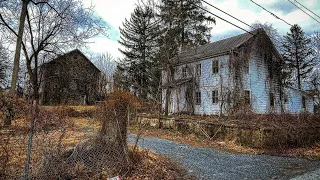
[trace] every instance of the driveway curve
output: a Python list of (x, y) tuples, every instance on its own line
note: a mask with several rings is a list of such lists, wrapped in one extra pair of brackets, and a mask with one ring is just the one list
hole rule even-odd
[[(296, 177), (312, 177), (309, 179), (320, 179), (320, 177), (316, 175), (310, 176), (304, 176), (309, 173), (316, 172), (320, 167), (320, 161), (311, 161), (306, 159), (287, 157), (283, 157), (263, 155), (236, 154), (219, 150), (212, 148), (199, 148), (180, 143), (158, 138), (145, 137), (145, 138), (140, 139), (138, 143), (140, 147), (150, 149), (156, 151), (157, 153), (165, 155), (177, 160), (182, 163), (182, 165), (188, 169), (190, 174), (200, 179), (219, 179), (228, 180), (251, 179), (257, 180), (272, 179), (290, 179)], [(135, 135), (129, 135), (129, 142), (135, 142)]]

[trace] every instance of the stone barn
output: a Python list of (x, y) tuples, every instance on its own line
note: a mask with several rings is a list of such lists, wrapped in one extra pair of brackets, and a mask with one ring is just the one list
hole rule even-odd
[(100, 95), (100, 83), (101, 71), (79, 50), (77, 49), (60, 56), (53, 60), (43, 64), (40, 68), (40, 86), (39, 90), (40, 98), (40, 104), (45, 105), (58, 105), (62, 104), (73, 105), (79, 105), (92, 104), (99, 99)]

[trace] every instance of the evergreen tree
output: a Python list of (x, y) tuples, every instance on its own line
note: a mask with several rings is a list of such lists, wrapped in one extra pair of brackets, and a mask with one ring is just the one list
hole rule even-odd
[(153, 89), (158, 89), (155, 87), (155, 82), (158, 82), (159, 77), (155, 77), (154, 75), (158, 67), (156, 61), (155, 63), (156, 40), (159, 35), (159, 26), (157, 22), (154, 17), (154, 13), (151, 7), (145, 5), (143, 6), (137, 6), (131, 16), (130, 20), (126, 19), (123, 24), (123, 28), (120, 28), (120, 32), (121, 36), (119, 42), (125, 49), (119, 49), (125, 56), (123, 60), (119, 63), (118, 68), (118, 72), (122, 72), (122, 75), (118, 77), (119, 83), (124, 82), (124, 78), (131, 85), (130, 90), (136, 95), (144, 99), (148, 98), (148, 95), (152, 94)]
[[(206, 16), (206, 12), (200, 8), (204, 8), (200, 0), (161, 0), (159, 8), (160, 9), (159, 18), (162, 20), (165, 33), (162, 42), (162, 44), (169, 41), (172, 47), (172, 56), (174, 56), (180, 51), (188, 48), (193, 46), (202, 45), (208, 43), (211, 36), (210, 33), (211, 28), (207, 26), (210, 23), (215, 23), (215, 19), (209, 16)], [(173, 43), (176, 46), (172, 46)]]
[(293, 85), (296, 85), (292, 82), (297, 82), (298, 89), (302, 90), (302, 81), (308, 77), (313, 68), (314, 64), (314, 60), (313, 51), (310, 45), (311, 40), (305, 36), (305, 34), (299, 26), (295, 24), (290, 29), (290, 31), (284, 38), (282, 54), (285, 61), (284, 75), (286, 83)]
[[(208, 25), (211, 23), (215, 23), (215, 19), (209, 16), (207, 16), (205, 11), (200, 8), (205, 8), (202, 4), (200, 0), (160, 0), (159, 11), (158, 17), (161, 19), (162, 25), (162, 34), (160, 39), (159, 37), (159, 46), (160, 48), (157, 57), (161, 63), (161, 66), (166, 70), (167, 76), (166, 81), (168, 85), (173, 80), (174, 72), (174, 68), (173, 66), (175, 62), (171, 62), (173, 57), (177, 56), (179, 52), (183, 51), (195, 46), (205, 44), (209, 42), (211, 36), (210, 33), (211, 28)], [(168, 109), (171, 91), (169, 85), (165, 89), (165, 115), (168, 115)]]

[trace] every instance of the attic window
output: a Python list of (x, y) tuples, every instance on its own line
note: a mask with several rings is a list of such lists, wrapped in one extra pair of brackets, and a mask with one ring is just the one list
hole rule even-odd
[(212, 63), (212, 74), (217, 74), (219, 71), (219, 60), (213, 60)]

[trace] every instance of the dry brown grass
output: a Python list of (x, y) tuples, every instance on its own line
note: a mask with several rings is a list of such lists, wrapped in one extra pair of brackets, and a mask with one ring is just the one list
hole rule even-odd
[[(39, 163), (45, 156), (56, 153), (57, 149), (64, 151), (76, 146), (80, 143), (91, 137), (98, 132), (101, 123), (88, 118), (88, 113), (73, 114), (75, 111), (86, 112), (95, 110), (95, 107), (66, 107), (62, 106), (60, 107), (41, 107), (42, 118), (50, 120), (36, 122), (36, 132), (33, 139), (33, 144), (31, 158), (31, 164), (30, 173), (33, 174), (37, 168)], [(0, 156), (1, 164), (4, 168), (0, 170), (0, 179), (13, 179), (22, 178), (24, 174), (24, 170), (27, 148), (30, 117), (23, 117), (23, 116), (13, 121), (12, 126), (6, 129), (0, 129)], [(183, 179), (189, 178), (186, 174), (185, 170), (176, 163), (167, 158), (148, 151), (138, 150), (133, 153), (133, 158), (130, 166), (131, 168), (124, 178), (125, 179)], [(82, 172), (84, 177), (88, 175), (83, 171), (80, 171), (84, 168), (79, 164), (75, 168), (80, 170), (75, 172), (80, 177)], [(111, 178), (102, 174), (94, 177), (97, 179), (104, 179)], [(58, 122), (52, 123), (51, 121), (55, 120)], [(66, 122), (68, 122), (68, 126), (66, 126)], [(5, 161), (5, 165), (1, 163)]]
[(156, 137), (187, 144), (192, 146), (208, 148), (215, 148), (232, 152), (236, 153), (257, 154), (265, 154), (283, 156), (301, 157), (311, 159), (320, 159), (320, 144), (318, 143), (312, 146), (300, 148), (293, 148), (273, 149), (251, 148), (250, 147), (242, 146), (236, 143), (236, 140), (231, 141), (227, 141), (211, 140), (207, 138), (198, 136), (194, 134), (190, 133), (184, 133), (172, 130), (164, 129), (144, 128), (142, 131), (140, 127), (133, 125), (129, 127), (130, 132), (137, 134), (142, 132), (143, 136), (150, 137)]
[(131, 170), (128, 175), (129, 176), (122, 178), (124, 179), (131, 180), (142, 179), (155, 180), (164, 179), (168, 180), (185, 179), (196, 179), (188, 174), (186, 170), (180, 166), (177, 162), (173, 161), (167, 157), (157, 154), (153, 151), (147, 150), (138, 149), (138, 151), (135, 151), (132, 159)]
[(140, 127), (134, 125), (129, 127), (130, 132), (136, 134), (142, 131), (142, 135), (148, 137), (156, 137), (169, 140), (187, 144), (192, 146), (208, 148), (216, 148), (238, 153), (260, 154), (264, 152), (263, 150), (241, 146), (235, 143), (235, 141), (220, 141), (210, 140), (206, 138), (200, 137), (192, 133), (185, 133), (177, 131), (172, 130), (164, 129), (144, 128), (146, 129), (141, 130)]

